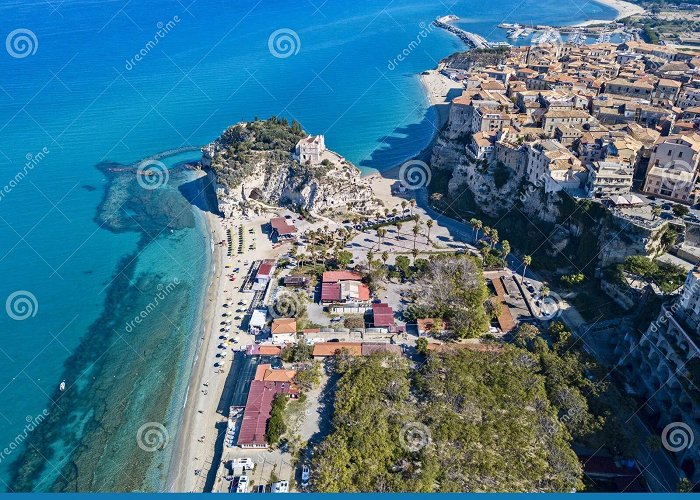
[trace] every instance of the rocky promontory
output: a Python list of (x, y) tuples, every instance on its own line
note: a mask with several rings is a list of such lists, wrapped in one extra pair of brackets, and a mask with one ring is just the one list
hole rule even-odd
[(261, 205), (286, 206), (297, 210), (320, 213), (328, 209), (334, 209), (353, 204), (363, 204), (374, 198), (369, 183), (361, 178), (359, 169), (339, 155), (324, 148), (322, 135), (318, 155), (309, 160), (294, 154), (297, 145), (313, 137), (308, 135), (296, 121), (289, 124), (286, 119), (274, 118), (239, 123), (228, 128), (214, 141), (203, 148), (202, 167), (215, 176), (219, 209), (227, 216), (237, 213), (244, 213)]

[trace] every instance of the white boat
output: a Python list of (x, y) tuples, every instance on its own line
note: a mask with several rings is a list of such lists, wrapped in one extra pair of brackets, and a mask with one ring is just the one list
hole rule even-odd
[(62, 393), (65, 390), (66, 386), (65, 380), (61, 382), (59, 386), (59, 389)]

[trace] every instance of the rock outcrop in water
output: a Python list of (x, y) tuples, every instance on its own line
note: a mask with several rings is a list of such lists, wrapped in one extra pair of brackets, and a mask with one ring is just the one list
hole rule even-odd
[(203, 148), (202, 166), (213, 173), (216, 179), (219, 208), (226, 216), (251, 209), (257, 202), (275, 206), (287, 206), (300, 210), (319, 212), (352, 204), (363, 204), (372, 199), (372, 190), (368, 182), (360, 177), (359, 169), (337, 154), (326, 149), (322, 163), (301, 162), (293, 157), (294, 148), (298, 141), (307, 135), (296, 121), (290, 125), (285, 119), (273, 118), (240, 123), (229, 128), (217, 139)]

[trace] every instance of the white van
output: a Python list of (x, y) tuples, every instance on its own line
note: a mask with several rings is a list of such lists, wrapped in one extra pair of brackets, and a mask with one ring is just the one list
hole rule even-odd
[(279, 481), (275, 483), (272, 483), (271, 488), (271, 493), (288, 493), (289, 491), (289, 485), (288, 481), (284, 480), (283, 481)]
[(252, 458), (237, 458), (239, 459), (234, 459), (232, 460), (232, 464), (235, 468), (235, 466), (239, 466), (243, 467), (244, 470), (252, 470), (254, 467), (254, 462)]
[(248, 485), (248, 477), (244, 475), (239, 477), (236, 493), (247, 493)]

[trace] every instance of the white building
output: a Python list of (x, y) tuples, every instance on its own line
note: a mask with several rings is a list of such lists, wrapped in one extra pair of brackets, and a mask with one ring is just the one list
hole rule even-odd
[(324, 135), (318, 135), (314, 136), (310, 135), (303, 139), (302, 139), (296, 144), (294, 157), (300, 162), (303, 163), (319, 164), (322, 160), (322, 154), (326, 151)]
[(633, 169), (628, 166), (614, 162), (599, 161), (593, 162), (589, 173), (588, 186), (588, 195), (595, 198), (603, 198), (622, 195), (629, 194), (631, 190), (633, 177)]
[(267, 311), (260, 309), (255, 309), (252, 314), (249, 323), (249, 332), (254, 335), (258, 334), (265, 328), (267, 320)]

